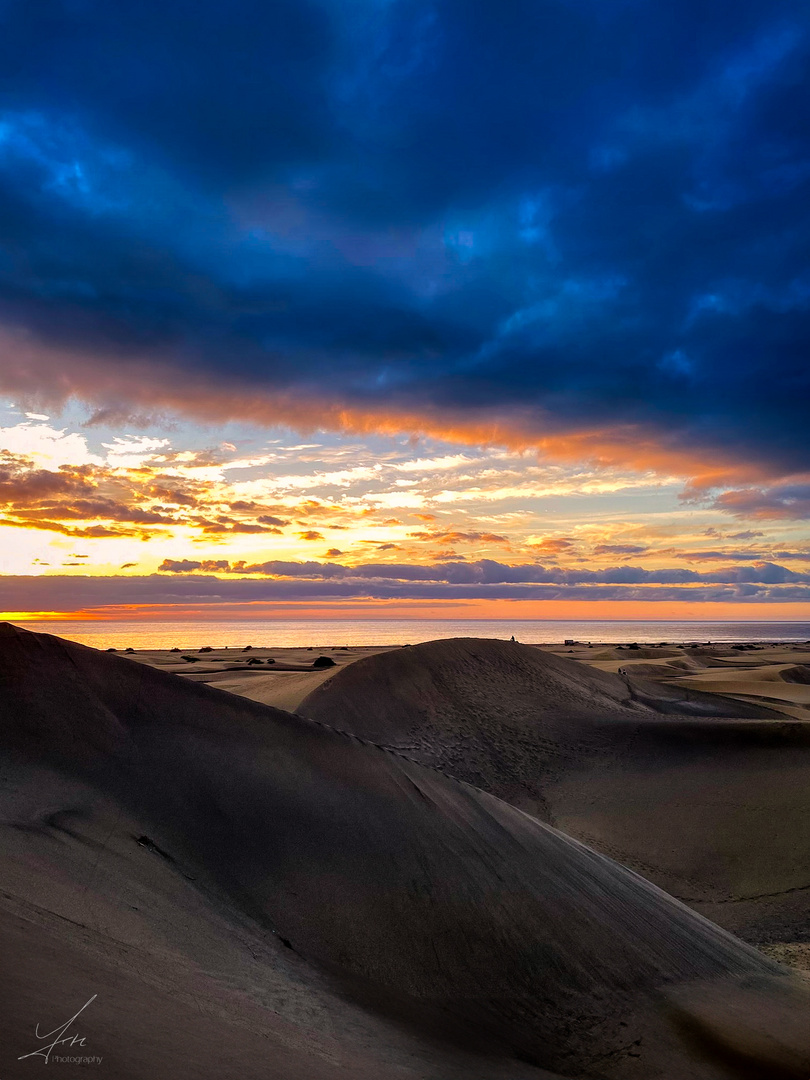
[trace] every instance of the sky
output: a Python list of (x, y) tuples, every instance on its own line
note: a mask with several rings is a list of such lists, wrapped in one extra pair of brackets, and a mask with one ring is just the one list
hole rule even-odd
[(805, 3), (623, 0), (299, 0), (0, 1), (0, 610), (13, 618), (142, 618), (390, 617), (810, 619), (810, 64), (810, 14)]

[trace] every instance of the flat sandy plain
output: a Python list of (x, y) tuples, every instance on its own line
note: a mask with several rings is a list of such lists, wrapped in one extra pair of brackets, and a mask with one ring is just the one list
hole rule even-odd
[[(100, 1065), (59, 1063), (62, 1077), (141, 1078), (319, 1080), (537, 1080), (550, 1076), (600, 1080), (805, 1080), (810, 1073), (810, 986), (802, 971), (810, 930), (810, 731), (801, 694), (810, 648), (543, 648), (483, 639), (455, 639), (399, 648), (109, 653), (0, 625), (0, 706), (3, 722), (0, 767), (0, 1012), (3, 1034), (0, 1075), (16, 1080), (46, 1069), (40, 1037), (90, 1002), (69, 1032)], [(335, 666), (313, 668), (321, 655)]]

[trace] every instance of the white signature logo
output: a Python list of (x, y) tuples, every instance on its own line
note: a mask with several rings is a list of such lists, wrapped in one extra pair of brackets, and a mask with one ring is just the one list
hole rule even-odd
[[(53, 1029), (51, 1032), (40, 1034), (38, 1023), (35, 1030), (35, 1037), (40, 1040), (52, 1039), (51, 1042), (32, 1052), (19, 1056), (18, 1061), (35, 1056), (43, 1056), (47, 1064), (55, 1047), (66, 1045), (73, 1047), (84, 1047), (87, 1038), (77, 1034), (69, 1035), (69, 1029), (81, 1014), (95, 999), (99, 995), (95, 994), (65, 1023)], [(61, 1060), (55, 1054), (54, 1060)]]

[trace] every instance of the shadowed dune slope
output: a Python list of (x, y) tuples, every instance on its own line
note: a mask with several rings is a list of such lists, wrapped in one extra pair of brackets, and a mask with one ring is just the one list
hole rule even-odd
[(402, 750), (420, 761), (480, 787), (540, 817), (626, 864), (752, 942), (805, 940), (810, 919), (810, 725), (789, 721), (768, 709), (688, 688), (609, 673), (529, 646), (491, 640), (457, 639), (433, 642), (361, 660), (340, 672), (301, 703), (299, 712), (316, 719), (329, 719), (362, 737)]
[[(148, 966), (150, 943), (162, 939), (174, 963), (202, 917), (238, 946), (250, 934), (264, 952), (252, 971), (250, 994), (239, 971), (219, 979), (219, 961), (210, 959), (197, 985), (212, 1028), (221, 1025), (228, 1050), (226, 1073), (241, 1076), (232, 999), (240, 985), (250, 1004), (286, 970), (289, 982), (331, 978), (343, 997), (377, 1003), (380, 1025), (397, 1013), (429, 1041), (439, 1025), (471, 1044), (467, 1031), (477, 1030), (483, 1056), (465, 1074), (504, 1077), (503, 1056), (513, 1056), (512, 1077), (523, 1077), (528, 1063), (573, 1077), (716, 1078), (731, 1076), (806, 1076), (810, 1062), (808, 995), (784, 969), (622, 867), (496, 798), (327, 727), (53, 637), (0, 628), (0, 687), (6, 767), (3, 826), (10, 885), (5, 897), (23, 919), (47, 922), (47, 947), (38, 987), (27, 965), (5, 971), (2, 1007), (18, 1018), (17, 991), (49, 993), (86, 966), (100, 979), (120, 944), (114, 896), (92, 903), (107, 853), (121, 860), (115, 888), (121, 899), (132, 887), (132, 833), (143, 828), (139, 855), (161, 868), (135, 907), (141, 928), (126, 976), (130, 1011), (144, 1027), (149, 1009), (133, 976)], [(345, 1033), (334, 1027), (309, 1076), (371, 1075), (373, 1059), (382, 1055), (379, 1028), (356, 1017)], [(66, 869), (60, 845), (77, 839), (91, 847), (93, 864), (72, 917), (53, 909)], [(273, 1074), (289, 1078), (307, 1074), (306, 994), (300, 995), (280, 1069)], [(414, 1048), (378, 1068), (378, 1075), (454, 1076), (434, 1059), (414, 1070)], [(20, 956), (20, 927), (7, 913), (1, 924), (12, 955)], [(109, 825), (106, 841), (90, 843), (82, 823), (96, 818)], [(210, 1077), (192, 1044), (186, 1076)], [(175, 906), (155, 908), (155, 893), (171, 894)], [(283, 1042), (277, 1014), (270, 1035)], [(153, 1065), (163, 1067), (157, 1042)], [(43, 886), (32, 898), (31, 878)], [(353, 1051), (361, 1066), (346, 1065)], [(770, 1016), (765, 1032), (757, 1016)]]
[(786, 666), (780, 673), (779, 677), (785, 682), (806, 685), (810, 684), (810, 664), (798, 664), (794, 665)]

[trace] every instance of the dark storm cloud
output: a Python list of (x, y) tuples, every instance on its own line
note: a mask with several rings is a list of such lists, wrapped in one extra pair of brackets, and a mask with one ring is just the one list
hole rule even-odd
[(13, 387), (38, 379), (56, 393), (75, 389), (117, 407), (116, 386), (136, 360), (152, 359), (150, 403), (159, 398), (161, 366), (197, 375), (215, 397), (217, 382), (269, 397), (283, 389), (305, 402), (316, 397), (368, 412), (508, 417), (513, 412), (540, 435), (641, 424), (672, 452), (714, 448), (725, 457), (791, 472), (809, 466), (806, 411), (810, 338), (810, 103), (807, 6), (790, 0), (662, 4), (647, 0), (517, 0), (513, 3), (408, 0), (179, 2), (74, 0), (7, 0), (0, 9), (0, 323), (30, 331), (43, 346), (91, 359), (102, 376), (81, 383), (66, 354), (59, 370), (26, 376), (10, 347), (0, 358), (0, 378)]

